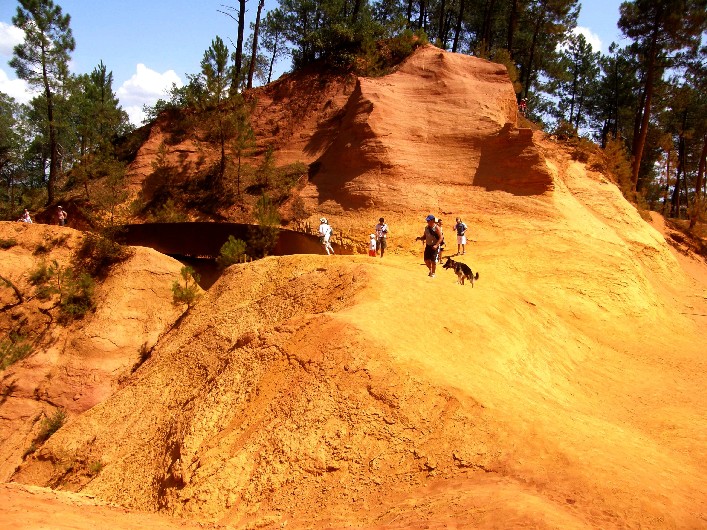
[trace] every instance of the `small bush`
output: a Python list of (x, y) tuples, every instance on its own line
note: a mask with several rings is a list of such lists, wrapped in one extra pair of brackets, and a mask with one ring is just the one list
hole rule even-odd
[(80, 319), (95, 308), (94, 292), (95, 290), (95, 282), (91, 276), (83, 272), (76, 275), (69, 269), (65, 274), (64, 284), (65, 292), (62, 297), (61, 307), (62, 315), (65, 320), (70, 319)]
[(104, 468), (104, 464), (100, 460), (96, 460), (89, 463), (88, 468), (89, 473), (91, 476), (95, 476), (99, 474), (102, 470)]
[(615, 182), (617, 183), (624, 194), (624, 196), (628, 196), (632, 187), (632, 168), (629, 154), (624, 142), (620, 139), (615, 139), (611, 137), (607, 139), (606, 146), (604, 150), (606, 169), (613, 177)]
[(162, 205), (155, 209), (150, 217), (151, 217), (152, 222), (165, 223), (179, 223), (188, 221), (188, 217), (184, 212), (180, 211), (172, 198), (168, 198)]
[(226, 243), (221, 247), (219, 256), (217, 260), (219, 267), (224, 268), (242, 261), (246, 251), (246, 243), (240, 239), (235, 239), (235, 236), (230, 235)]
[(40, 430), (35, 440), (36, 443), (42, 443), (52, 436), (57, 431), (63, 426), (66, 420), (66, 415), (63, 409), (57, 409), (54, 414), (43, 419), (40, 425)]
[(5, 250), (13, 247), (17, 245), (18, 244), (16, 239), (12, 238), (8, 239), (0, 238), (0, 249), (5, 249)]
[(36, 269), (31, 272), (29, 276), (29, 281), (32, 285), (37, 286), (42, 286), (49, 282), (52, 276), (52, 270), (45, 262), (41, 262)]
[(255, 257), (264, 257), (270, 255), (278, 241), (279, 233), (280, 217), (277, 208), (267, 196), (262, 195), (255, 205), (254, 213), (259, 225), (250, 227), (249, 234), (249, 243), (251, 251)]
[(308, 218), (309, 214), (305, 206), (303, 199), (298, 195), (293, 199), (291, 210), (293, 219), (297, 221), (300, 221)]
[(199, 275), (195, 273), (193, 268), (186, 266), (181, 268), (181, 275), (184, 282), (184, 287), (176, 279), (172, 285), (173, 299), (173, 305), (179, 305), (186, 304), (190, 308), (196, 304), (200, 298), (198, 283), (200, 279)]
[(45, 243), (41, 243), (39, 244), (38, 244), (33, 253), (34, 255), (38, 255), (47, 254), (51, 249), (52, 248)]
[(40, 285), (36, 287), (35, 296), (41, 301), (45, 301), (50, 299), (56, 293), (56, 289), (51, 285), (43, 284), (45, 285)]
[(570, 123), (561, 119), (558, 123), (554, 129), (553, 133), (559, 141), (568, 141), (578, 137), (578, 133), (576, 128)]
[(0, 370), (3, 370), (15, 363), (27, 357), (31, 353), (32, 349), (31, 345), (19, 334), (11, 332), (8, 338), (0, 341)]
[(112, 266), (129, 258), (132, 253), (130, 249), (114, 241), (110, 238), (95, 234), (90, 233), (85, 236), (81, 246), (77, 251), (75, 256), (78, 269), (93, 277), (99, 278), (105, 277)]

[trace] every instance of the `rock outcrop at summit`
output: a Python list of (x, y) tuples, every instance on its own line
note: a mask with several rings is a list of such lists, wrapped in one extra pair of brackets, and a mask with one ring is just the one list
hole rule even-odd
[[(408, 211), (437, 199), (440, 188), (452, 189), (458, 186), (474, 186), (523, 194), (541, 194), (552, 189), (552, 179), (532, 139), (532, 131), (516, 129), (517, 112), (516, 99), (504, 66), (474, 57), (446, 52), (427, 45), (408, 58), (393, 74), (377, 79), (358, 78), (353, 91), (337, 113), (329, 117), (313, 130), (305, 149), (299, 156), (311, 161), (310, 182), (301, 194), (319, 208), (338, 210), (377, 208), (398, 212)], [(286, 150), (290, 157), (295, 150), (293, 146)]]

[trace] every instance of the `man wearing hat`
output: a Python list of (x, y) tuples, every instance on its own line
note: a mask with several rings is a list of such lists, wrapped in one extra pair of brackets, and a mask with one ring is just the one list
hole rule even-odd
[(439, 247), (442, 240), (442, 234), (440, 229), (436, 222), (436, 219), (434, 215), (430, 214), (426, 218), (427, 225), (422, 236), (415, 239), (425, 241), (424, 260), (429, 270), (429, 276), (434, 278), (435, 274)]

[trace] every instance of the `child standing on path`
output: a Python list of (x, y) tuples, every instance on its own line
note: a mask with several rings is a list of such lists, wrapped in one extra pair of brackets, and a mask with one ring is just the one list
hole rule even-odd
[(376, 248), (377, 250), (376, 234), (372, 234), (370, 235), (369, 248), (369, 254), (367, 254), (371, 257), (376, 257), (377, 253)]

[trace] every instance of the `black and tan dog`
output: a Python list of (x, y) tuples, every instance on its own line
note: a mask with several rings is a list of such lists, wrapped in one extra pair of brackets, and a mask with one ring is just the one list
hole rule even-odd
[(463, 286), (466, 278), (471, 282), (473, 288), (475, 280), (479, 280), (479, 274), (478, 272), (474, 275), (470, 267), (463, 263), (453, 260), (449, 257), (446, 257), (447, 261), (443, 266), (444, 269), (453, 269), (458, 277), (458, 282)]

